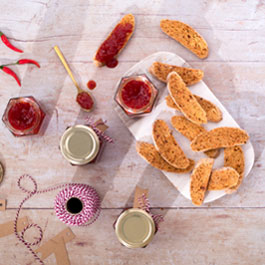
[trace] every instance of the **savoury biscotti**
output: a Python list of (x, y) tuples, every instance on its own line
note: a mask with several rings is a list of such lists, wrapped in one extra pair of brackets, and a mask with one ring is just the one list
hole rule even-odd
[(144, 142), (137, 142), (136, 147), (136, 149), (139, 155), (144, 159), (151, 165), (156, 168), (167, 172), (178, 173), (185, 173), (189, 172), (193, 169), (194, 165), (194, 161), (190, 159), (189, 161), (189, 165), (187, 168), (183, 169), (176, 168), (172, 166), (164, 160), (156, 149), (152, 144)]
[(168, 79), (167, 86), (168, 90), (174, 102), (187, 119), (188, 119), (197, 124), (207, 123), (207, 120), (206, 113), (202, 108), (190, 91), (179, 75), (175, 72), (171, 72), (168, 76), (167, 81)]
[(227, 192), (230, 193), (238, 189), (238, 188), (242, 182), (244, 176), (245, 164), (244, 154), (243, 150), (241, 146), (232, 146), (234, 147), (229, 147), (224, 149), (224, 166), (227, 167), (231, 167), (235, 169), (239, 174), (239, 178), (237, 183), (233, 186), (228, 189)]
[(239, 176), (238, 172), (234, 169), (231, 167), (222, 167), (224, 168), (217, 169), (212, 171), (208, 186), (208, 190), (223, 190), (229, 188), (233, 186), (238, 182)]
[(189, 68), (176, 66), (177, 65), (172, 65), (160, 62), (154, 62), (149, 69), (149, 72), (154, 76), (161, 81), (166, 83), (168, 74), (174, 71), (178, 73), (188, 87), (189, 86), (198, 83), (203, 77), (204, 76), (204, 72), (202, 70)]
[[(184, 117), (182, 116), (173, 116), (171, 119), (171, 123), (173, 127), (185, 137), (189, 139), (191, 141), (199, 135), (200, 133), (205, 132), (206, 132), (206, 129), (203, 127), (199, 125), (193, 123)], [(220, 151), (219, 149), (215, 149), (213, 150), (209, 150), (205, 152), (206, 155), (211, 158), (215, 158), (219, 155)]]
[(191, 143), (191, 149), (194, 151), (205, 151), (213, 149), (221, 148), (226, 147), (230, 147), (238, 145), (242, 145), (246, 143), (248, 141), (249, 137), (246, 131), (243, 130), (239, 128), (229, 127), (219, 127), (203, 133), (199, 134)]
[(192, 201), (192, 203), (198, 206), (202, 204), (205, 196), (205, 192), (207, 191), (208, 184), (210, 177), (214, 161), (213, 159), (208, 158), (204, 158), (200, 160), (199, 161), (195, 167), (191, 175), (190, 190), (190, 194)]
[(166, 19), (162, 19), (160, 22), (160, 26), (163, 32), (169, 36), (177, 41), (192, 52), (197, 56), (202, 59), (207, 57), (208, 55), (208, 46), (206, 42), (202, 36), (191, 27), (188, 25), (184, 23), (179, 21)]
[[(215, 105), (209, 101), (201, 97), (199, 97), (193, 94), (193, 95), (206, 113), (207, 120), (213, 122), (218, 122), (222, 120), (222, 113), (220, 109)], [(176, 109), (177, 111), (181, 111), (180, 110), (176, 104), (174, 102), (171, 96), (169, 94), (165, 99), (168, 107)]]
[[(118, 47), (118, 51), (114, 58), (116, 58), (126, 45), (131, 37), (134, 31), (135, 25), (135, 19), (133, 15), (131, 14), (127, 14), (122, 18), (116, 26), (115, 29), (119, 24), (123, 25), (127, 25), (130, 24), (132, 29), (131, 28), (131, 32), (126, 35), (126, 38), (124, 43)], [(112, 36), (114, 29), (113, 30), (108, 36), (105, 41), (101, 44), (96, 53), (94, 59), (94, 64), (99, 67), (103, 66), (107, 63), (106, 62), (105, 60), (104, 62), (99, 60), (98, 56), (100, 49), (104, 42), (108, 40)]]
[(153, 125), (153, 129), (152, 134), (156, 149), (158, 150), (163, 159), (167, 161), (170, 165), (175, 166), (173, 167), (184, 169), (188, 167), (190, 163), (189, 159), (186, 156), (181, 148), (176, 141), (171, 131), (165, 121), (161, 120), (156, 120)]

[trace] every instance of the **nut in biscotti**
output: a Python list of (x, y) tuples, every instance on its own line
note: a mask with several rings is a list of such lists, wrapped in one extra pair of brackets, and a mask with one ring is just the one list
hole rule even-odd
[(191, 149), (194, 151), (206, 151), (212, 149), (222, 148), (226, 147), (230, 147), (238, 145), (242, 145), (246, 143), (248, 141), (249, 137), (246, 131), (243, 130), (239, 128), (229, 127), (221, 127), (199, 134), (191, 143)]
[(187, 119), (188, 119), (194, 123), (199, 124), (207, 123), (207, 121), (206, 112), (205, 112), (192, 94), (189, 89), (178, 74), (175, 72), (173, 72), (168, 75), (167, 81), (167, 87), (170, 94), (174, 102)]
[(156, 120), (153, 125), (153, 129), (152, 134), (155, 145), (156, 148), (164, 160), (165, 160), (171, 165), (174, 167), (184, 169), (188, 167), (190, 163), (189, 159), (188, 159), (179, 145), (172, 134), (172, 133), (165, 121), (161, 120)]

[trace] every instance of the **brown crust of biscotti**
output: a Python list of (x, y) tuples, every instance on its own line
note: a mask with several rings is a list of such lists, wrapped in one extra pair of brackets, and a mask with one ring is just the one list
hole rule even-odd
[[(118, 55), (124, 48), (128, 42), (132, 35), (134, 31), (135, 27), (135, 19), (133, 15), (132, 14), (128, 14), (124, 16), (114, 28), (119, 24), (124, 24), (128, 23), (132, 25), (133, 26), (132, 31), (130, 34), (128, 34), (125, 42), (121, 48), (120, 48), (119, 52), (115, 57), (115, 59)], [(104, 66), (106, 64), (101, 62), (97, 60), (96, 61), (96, 56), (100, 48), (104, 41), (108, 39), (111, 35), (114, 29), (113, 29), (111, 33), (108, 36), (101, 44), (98, 49), (94, 57), (94, 64), (98, 67)]]
[[(200, 133), (205, 132), (206, 132), (206, 129), (203, 127), (199, 125), (193, 123), (184, 117), (182, 116), (173, 116), (171, 119), (171, 123), (174, 128), (185, 137), (189, 139), (191, 141), (199, 135)], [(220, 151), (219, 149), (213, 149), (215, 150), (210, 150), (205, 152), (206, 155), (211, 158), (215, 158), (219, 155)]]
[(191, 143), (191, 149), (194, 151), (205, 151), (213, 149), (228, 147), (231, 147), (237, 145), (242, 145), (246, 143), (248, 141), (249, 137), (246, 131), (243, 130), (239, 128), (229, 127), (219, 127), (203, 133), (199, 134)]
[(227, 189), (231, 187), (236, 185), (239, 179), (239, 175), (237, 171), (231, 167), (224, 167), (219, 169), (213, 170), (210, 178), (208, 186), (208, 190), (222, 190)]
[(190, 194), (192, 201), (192, 203), (198, 206), (202, 204), (205, 196), (205, 192), (207, 191), (208, 184), (210, 177), (214, 161), (213, 159), (209, 158), (204, 158), (200, 160), (199, 161), (195, 167), (191, 175), (190, 190)]
[(204, 111), (190, 91), (179, 75), (175, 72), (171, 72), (168, 76), (167, 81), (168, 79), (167, 87), (170, 94), (173, 100), (178, 107), (185, 116), (188, 119), (193, 122), (197, 124), (207, 123), (207, 119), (205, 111)]
[[(213, 122), (218, 122), (222, 120), (222, 113), (220, 109), (212, 103), (209, 101), (201, 97), (199, 97), (193, 94), (197, 101), (199, 103), (206, 113), (207, 120)], [(176, 109), (177, 111), (181, 111), (180, 110), (176, 104), (174, 102), (171, 96), (169, 94), (165, 99), (168, 107)]]
[(235, 169), (239, 174), (239, 178), (237, 183), (233, 186), (228, 189), (227, 192), (228, 193), (232, 193), (232, 192), (237, 190), (242, 182), (244, 176), (245, 164), (244, 154), (243, 150), (241, 146), (235, 146), (233, 147), (225, 148), (224, 151), (224, 166), (227, 167), (231, 167)]
[(160, 22), (160, 26), (163, 32), (169, 36), (177, 41), (192, 52), (197, 56), (202, 59), (206, 58), (208, 55), (208, 46), (206, 42), (202, 36), (191, 27), (188, 25), (182, 22), (174, 20), (162, 19)]
[(174, 71), (178, 73), (188, 87), (189, 86), (198, 83), (203, 77), (204, 76), (204, 72), (202, 70), (189, 68), (172, 65), (159, 62), (154, 62), (149, 69), (149, 72), (161, 81), (166, 83), (168, 74)]
[(180, 173), (187, 173), (191, 171), (194, 167), (194, 161), (190, 159), (189, 161), (189, 165), (186, 169), (182, 169), (176, 168), (172, 166), (164, 160), (156, 149), (155, 146), (149, 143), (143, 142), (137, 142), (136, 147), (136, 149), (139, 155), (151, 165), (156, 168), (167, 172), (175, 173), (179, 174)]
[(184, 169), (188, 167), (190, 163), (188, 159), (179, 145), (172, 134), (172, 133), (165, 121), (161, 120), (156, 120), (153, 125), (153, 129), (152, 134), (155, 145), (156, 148), (164, 160), (165, 160), (171, 165), (174, 167)]
[(209, 101), (203, 98), (196, 95), (194, 95), (194, 96), (198, 102), (204, 110), (206, 112), (207, 120), (213, 122), (218, 122), (222, 120), (222, 113), (221, 111), (216, 105)]

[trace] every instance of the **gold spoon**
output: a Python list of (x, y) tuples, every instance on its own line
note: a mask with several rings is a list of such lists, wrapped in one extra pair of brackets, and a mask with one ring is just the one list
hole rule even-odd
[[(53, 47), (55, 48), (54, 49), (62, 63), (69, 75), (77, 89), (78, 92), (77, 97), (77, 98), (79, 97), (81, 93), (87, 98), (89, 98), (90, 97), (93, 102), (93, 103), (92, 107), (88, 109), (83, 107), (80, 103), (80, 102), (77, 101), (81, 108), (85, 111), (90, 112), (93, 108), (95, 103), (93, 98), (91, 94), (84, 90), (80, 88), (73, 75), (68, 64), (67, 63), (62, 53), (57, 45)], [(86, 93), (88, 95), (86, 95), (82, 93)]]

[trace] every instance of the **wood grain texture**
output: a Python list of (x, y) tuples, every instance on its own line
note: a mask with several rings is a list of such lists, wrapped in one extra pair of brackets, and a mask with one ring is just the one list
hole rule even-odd
[[(149, 189), (149, 198), (153, 207), (165, 207), (165, 222), (151, 245), (144, 249), (133, 251), (122, 247), (116, 240), (111, 226), (121, 209), (106, 209), (98, 221), (92, 227), (72, 229), (76, 235), (75, 242), (69, 246), (69, 256), (72, 264), (219, 264), (251, 264), (264, 264), (262, 247), (264, 243), (265, 171), (265, 136), (265, 96), (264, 92), (265, 42), (264, 26), (265, 16), (265, 3), (261, 0), (206, 1), (180, 0), (175, 1), (157, 0), (152, 1), (146, 0), (125, 1), (85, 0), (24, 0), (11, 0), (3, 2), (0, 17), (1, 29), (17, 47), (24, 50), (24, 54), (18, 54), (0, 44), (1, 65), (22, 58), (32, 58), (40, 62), (41, 68), (37, 69), (33, 66), (18, 66), (12, 67), (22, 80), (22, 88), (18, 87), (13, 78), (0, 71), (0, 115), (2, 115), (9, 98), (24, 95), (33, 95), (40, 101), (47, 114), (41, 136), (15, 138), (0, 122), (0, 161), (4, 164), (6, 171), (5, 177), (0, 187), (0, 199), (7, 199), (7, 210), (0, 213), (0, 224), (15, 217), (14, 209), (25, 196), (16, 186), (17, 178), (24, 173), (31, 174), (37, 181), (40, 189), (63, 182), (80, 182), (92, 185), (100, 193), (103, 208), (121, 208), (132, 205), (135, 185)], [(137, 155), (133, 138), (113, 110), (114, 87), (121, 75), (139, 60), (156, 51), (170, 51), (182, 56), (192, 67), (201, 69), (205, 72), (204, 80), (242, 128), (248, 132), (255, 150), (255, 165), (236, 193), (206, 205), (201, 209), (194, 209), (191, 202), (182, 197), (162, 173), (148, 165)], [(74, 101), (76, 90), (53, 50), (53, 45), (58, 45), (67, 59), (79, 83), (83, 89), (90, 78), (96, 80), (98, 85), (93, 92), (96, 99), (96, 107), (92, 117), (107, 119), (109, 127), (108, 134), (115, 139), (115, 144), (107, 146), (98, 164), (81, 167), (74, 167), (64, 160), (59, 151), (59, 139), (67, 126), (83, 122), (88, 115), (82, 112)], [(122, 16), (131, 12), (136, 18), (135, 34), (119, 57), (120, 64), (114, 69), (97, 69), (91, 61), (99, 45)], [(159, 27), (160, 20), (166, 18), (179, 20), (194, 27), (207, 41), (210, 50), (209, 57), (202, 62), (175, 41), (165, 36)], [(56, 192), (36, 196), (26, 203), (24, 207), (32, 207), (36, 210), (25, 210), (22, 214), (27, 214), (44, 228), (44, 241), (66, 228), (51, 211)], [(34, 264), (25, 248), (13, 237), (0, 239), (0, 259), (9, 264)], [(54, 264), (54, 257), (48, 257), (47, 264)], [(140, 254), (142, 263), (136, 259)]]

